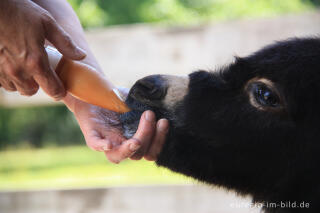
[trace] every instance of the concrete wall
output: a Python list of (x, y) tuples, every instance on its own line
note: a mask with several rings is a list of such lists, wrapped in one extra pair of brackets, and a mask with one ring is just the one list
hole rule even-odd
[[(223, 23), (184, 28), (164, 27), (144, 25), (123, 26), (91, 31), (87, 32), (86, 35), (92, 49), (108, 78), (118, 86), (130, 86), (138, 79), (146, 75), (159, 73), (166, 74), (187, 74), (197, 69), (213, 69), (217, 66), (231, 61), (234, 55), (244, 56), (273, 41), (295, 36), (301, 36), (320, 35), (320, 11), (303, 14), (261, 19), (232, 21)], [(50, 99), (41, 93), (31, 98), (25, 98), (13, 93), (4, 93), (0, 96), (0, 100), (4, 104), (10, 105), (52, 103)]]
[(0, 192), (0, 212), (3, 213), (236, 213), (259, 213), (259, 208), (248, 208), (251, 199), (235, 197), (233, 193), (216, 190), (203, 186), (197, 186), (187, 185), (185, 186), (154, 186), (134, 187), (112, 188), (66, 190), (35, 191), (17, 192)]

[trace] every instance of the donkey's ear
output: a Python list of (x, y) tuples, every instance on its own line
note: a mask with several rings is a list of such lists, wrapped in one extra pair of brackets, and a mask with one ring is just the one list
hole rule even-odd
[(235, 60), (234, 59), (234, 64), (237, 68), (238, 69), (243, 70), (241, 69), (246, 69), (246, 71), (249, 67), (250, 68), (249, 58), (248, 57), (244, 57), (234, 56)]
[(244, 57), (234, 56), (234, 61), (228, 65), (222, 68), (220, 73), (223, 78), (225, 81), (229, 81), (231, 83), (228, 85), (236, 87), (240, 85), (237, 84), (241, 83), (240, 79), (249, 79), (253, 77), (251, 72), (248, 70), (251, 70), (250, 65), (250, 64), (247, 58)]
[(247, 63), (246, 59), (242, 57), (236, 55), (237, 56), (234, 56), (235, 60), (235, 64), (236, 63), (240, 64)]

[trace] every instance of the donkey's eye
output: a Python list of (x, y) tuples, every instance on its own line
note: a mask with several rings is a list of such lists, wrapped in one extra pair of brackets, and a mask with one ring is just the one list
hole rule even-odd
[(253, 92), (252, 90), (255, 99), (257, 103), (264, 107), (278, 107), (280, 104), (280, 100), (279, 96), (265, 85), (263, 84), (255, 84), (253, 87)]
[(280, 87), (275, 83), (268, 79), (264, 78), (254, 78), (250, 80), (249, 80), (245, 86), (246, 93), (248, 94), (249, 101), (252, 106), (259, 110), (265, 111), (280, 112), (285, 112), (286, 106), (282, 91)]

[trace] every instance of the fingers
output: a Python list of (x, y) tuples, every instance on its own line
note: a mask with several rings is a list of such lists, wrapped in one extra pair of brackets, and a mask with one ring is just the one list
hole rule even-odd
[(91, 134), (85, 135), (86, 142), (88, 147), (95, 151), (99, 151), (103, 152), (104, 151), (111, 150), (113, 147), (112, 143), (107, 139), (101, 136), (101, 135), (98, 131), (94, 130), (91, 130)]
[[(68, 58), (76, 60), (82, 59), (86, 56), (83, 50), (77, 47), (68, 34), (62, 29), (51, 15), (47, 11), (35, 4), (31, 3), (27, 5), (22, 4), (12, 3), (11, 7), (18, 11), (19, 16), (13, 16), (13, 22), (6, 25), (8, 29), (8, 33), (1, 33), (0, 58), (0, 83), (3, 88), (9, 91), (14, 91), (18, 90), (20, 94), (29, 96), (35, 94), (38, 90), (39, 86), (50, 96), (58, 100), (65, 96), (66, 92), (60, 80), (55, 73), (50, 69), (47, 56), (43, 46), (45, 39), (48, 39), (62, 54)], [(2, 14), (4, 18), (7, 15)]]
[(137, 132), (136, 133), (133, 137), (140, 141), (141, 141), (141, 148), (129, 159), (135, 160), (139, 160), (143, 157), (147, 150), (148, 150), (153, 138), (156, 126), (156, 119), (155, 115), (152, 111), (148, 110), (142, 114)]
[[(142, 114), (137, 132), (136, 133), (132, 138), (122, 143), (120, 146), (116, 147), (109, 151), (105, 152), (106, 155), (109, 160), (114, 163), (118, 163), (127, 158), (133, 155), (133, 154), (137, 155), (133, 158), (136, 159), (141, 159), (144, 153), (148, 148), (150, 144), (152, 138), (154, 134), (155, 126), (155, 116), (153, 112), (151, 111), (147, 111)], [(134, 154), (137, 150), (139, 150), (138, 154)], [(140, 150), (145, 150), (143, 151), (140, 152)]]
[(13, 92), (11, 91), (15, 91), (17, 90), (15, 86), (10, 79), (7, 78), (9, 77), (6, 73), (7, 70), (6, 69), (7, 63), (5, 62), (3, 62), (4, 60), (2, 56), (2, 62), (0, 69), (0, 83), (3, 88), (8, 91)]
[(12, 82), (5, 79), (0, 79), (0, 83), (3, 88), (8, 91), (12, 92), (17, 90), (15, 86)]
[(25, 74), (24, 74), (23, 70), (17, 68), (17, 66), (13, 65), (13, 64), (6, 55), (2, 55), (1, 61), (2, 61), (0, 70), (1, 72), (0, 82), (4, 89), (8, 91), (14, 91), (18, 90), (18, 91), (21, 95), (25, 95), (29, 96), (34, 94), (38, 91), (38, 86), (34, 80), (30, 77), (29, 77)]
[(145, 155), (144, 157), (146, 160), (153, 161), (157, 160), (157, 158), (160, 153), (165, 142), (167, 131), (168, 133), (169, 128), (169, 124), (168, 120), (164, 119), (160, 119), (157, 123), (157, 127), (155, 135), (151, 145), (148, 151)]
[(20, 80), (14, 81), (15, 86), (18, 92), (22, 95), (27, 96), (31, 96), (38, 92), (39, 87), (37, 83), (35, 82), (33, 78), (29, 78), (31, 79), (27, 79), (23, 81)]
[(106, 151), (105, 154), (108, 159), (110, 162), (118, 164), (119, 163), (123, 160), (128, 158), (134, 153), (141, 147), (141, 142), (135, 139), (136, 138), (132, 138), (124, 142), (119, 146), (116, 147), (109, 151)]
[(8, 68), (7, 71), (8, 75), (11, 79), (11, 83), (20, 94), (25, 96), (29, 96), (33, 95), (38, 91), (39, 87), (38, 85), (31, 76), (27, 75), (23, 70), (10, 71), (10, 68)]
[[(155, 114), (151, 111), (147, 111), (142, 114), (137, 131), (133, 137), (121, 143), (119, 138), (112, 137), (110, 134), (106, 135), (107, 138), (103, 137), (100, 132), (96, 130), (90, 129), (87, 122), (84, 123), (80, 122), (80, 126), (83, 132), (88, 146), (92, 149), (98, 151), (103, 151), (110, 162), (119, 163), (123, 160), (129, 158), (136, 160), (141, 159), (144, 155), (147, 160), (155, 160), (160, 152), (165, 141), (165, 138), (169, 127), (169, 123), (166, 119), (162, 119), (156, 122), (156, 118)], [(114, 140), (118, 143), (113, 143)]]
[[(126, 139), (122, 135), (121, 129), (117, 127), (111, 126), (106, 123), (105, 119), (110, 119), (112, 115), (108, 114), (107, 116), (103, 114), (106, 110), (99, 107), (93, 106), (84, 102), (80, 101), (75, 98), (69, 95), (65, 97), (67, 97), (69, 104), (68, 102), (69, 107), (72, 107), (75, 115), (87, 144), (92, 150), (99, 151), (104, 151), (113, 149), (116, 145), (120, 144)], [(69, 106), (73, 104), (75, 106)]]
[(14, 69), (9, 65), (4, 67), (5, 74), (0, 78), (0, 82), (4, 89), (10, 91), (14, 91), (18, 90), (21, 95), (30, 96), (35, 94), (38, 90), (40, 85), (45, 92), (50, 96), (57, 100), (62, 98), (67, 94), (62, 83), (55, 73), (50, 69), (45, 57), (37, 61), (33, 61), (28, 63), (30, 65), (25, 67), (29, 71), (29, 73), (24, 70)]
[(46, 14), (44, 20), (44, 24), (46, 32), (46, 36), (47, 40), (51, 42), (64, 56), (70, 59), (76, 60), (80, 60), (86, 57), (86, 53), (74, 43), (70, 36), (59, 25), (55, 20), (55, 19), (48, 14)]
[(12, 92), (14, 91), (18, 91), (21, 95), (28, 96), (35, 95), (33, 94), (37, 93), (39, 87), (36, 82), (32, 79), (28, 80), (25, 80), (25, 82), (17, 81), (16, 80), (10, 81), (3, 79), (1, 79), (0, 82), (1, 86), (6, 90)]
[(50, 96), (57, 100), (62, 98), (67, 94), (62, 83), (55, 73), (50, 69), (47, 54), (42, 46), (37, 49), (33, 51), (32, 50), (33, 54), (27, 56), (23, 65), (21, 65), (11, 58), (9, 54), (2, 54), (1, 57), (0, 78), (0, 82), (4, 89), (10, 91), (14, 91), (18, 90), (21, 95), (29, 96), (35, 94), (38, 90), (40, 85), (45, 92)]
[(65, 97), (66, 93), (65, 89), (61, 81), (55, 72), (51, 70), (45, 50), (41, 46), (40, 50), (39, 50), (42, 56), (37, 57), (34, 59), (30, 59), (34, 61), (29, 62), (29, 69), (33, 70), (34, 75), (33, 77), (34, 79), (44, 91), (45, 92), (50, 96), (56, 100), (59, 100)]

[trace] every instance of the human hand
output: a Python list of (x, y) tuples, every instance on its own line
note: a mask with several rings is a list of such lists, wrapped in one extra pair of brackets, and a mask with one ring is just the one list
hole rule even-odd
[(52, 16), (45, 10), (36, 4), (29, 0), (1, 0), (0, 5), (0, 86), (9, 91), (14, 91), (18, 90), (20, 94), (29, 96), (35, 94), (38, 90), (39, 86), (50, 96), (58, 100), (65, 96), (66, 93), (62, 83), (55, 73), (49, 66), (47, 55), (44, 48), (46, 38), (50, 42), (66, 57), (70, 59), (79, 60), (85, 57), (84, 51), (77, 47), (68, 34), (60, 27)]
[(166, 134), (170, 125), (166, 119), (160, 119), (157, 123), (156, 121), (154, 113), (150, 111), (147, 111), (142, 114), (138, 129), (135, 135), (130, 140), (123, 137), (122, 129), (117, 114), (108, 110), (85, 103), (69, 95), (67, 95), (64, 101), (72, 112), (73, 111), (76, 118), (79, 124), (88, 146), (93, 150), (105, 152), (107, 158), (114, 163), (118, 163), (127, 158), (130, 158), (134, 160), (138, 160), (144, 157), (145, 159), (154, 161), (160, 152), (165, 141)]
[(147, 160), (152, 161), (156, 161), (158, 156), (161, 151), (166, 138), (166, 135), (169, 129), (169, 124), (168, 120), (164, 119), (156, 120), (155, 114), (151, 111), (145, 111), (141, 116), (139, 124), (138, 129), (134, 136), (126, 142), (132, 141), (136, 141), (141, 143), (141, 147), (134, 153), (130, 153), (130, 159), (135, 160), (140, 160), (142, 157)]

